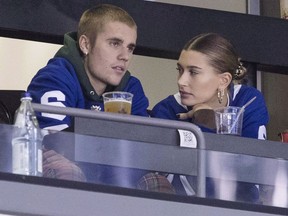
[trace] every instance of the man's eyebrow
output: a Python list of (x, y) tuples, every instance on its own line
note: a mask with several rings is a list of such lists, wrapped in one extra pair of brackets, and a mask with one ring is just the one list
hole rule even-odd
[(109, 41), (114, 41), (123, 43), (124, 41), (122, 39), (115, 37), (110, 38), (106, 39)]
[[(117, 42), (124, 43), (124, 40), (121, 39), (116, 37), (111, 37), (113, 38), (109, 38), (106, 40), (111, 41)], [(128, 47), (133, 48), (137, 47), (136, 46), (136, 44), (135, 43), (132, 43), (128, 44)]]

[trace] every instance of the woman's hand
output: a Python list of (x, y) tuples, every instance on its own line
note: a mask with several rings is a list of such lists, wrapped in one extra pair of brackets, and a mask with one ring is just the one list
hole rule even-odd
[(193, 109), (186, 113), (178, 113), (177, 115), (178, 119), (185, 120), (183, 119), (193, 118), (195, 112), (202, 109), (209, 110), (213, 110), (211, 109), (213, 108), (208, 105), (204, 103), (202, 104), (198, 104), (193, 106)]
[(192, 110), (186, 113), (181, 113), (177, 114), (177, 117), (180, 119), (186, 119), (190, 118), (192, 119), (191, 122), (200, 126), (207, 128), (211, 130), (215, 130), (216, 126), (215, 119), (215, 114), (213, 108), (206, 104), (196, 104), (198, 105), (194, 105)]

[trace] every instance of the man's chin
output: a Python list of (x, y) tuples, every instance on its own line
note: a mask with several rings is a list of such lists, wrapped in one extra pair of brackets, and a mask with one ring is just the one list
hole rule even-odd
[(121, 76), (117, 74), (117, 75), (109, 77), (111, 78), (106, 81), (110, 84), (108, 85), (117, 86), (121, 83), (122, 78), (123, 80), (124, 74), (121, 74)]
[(117, 87), (115, 86), (118, 86), (120, 84), (121, 80), (117, 80), (119, 81), (111, 81), (109, 84), (109, 85)]

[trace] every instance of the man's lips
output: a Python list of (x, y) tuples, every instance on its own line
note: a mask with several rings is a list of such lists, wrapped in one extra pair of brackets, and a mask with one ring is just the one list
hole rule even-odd
[(122, 73), (126, 71), (125, 67), (123, 66), (113, 66), (112, 69), (118, 72)]

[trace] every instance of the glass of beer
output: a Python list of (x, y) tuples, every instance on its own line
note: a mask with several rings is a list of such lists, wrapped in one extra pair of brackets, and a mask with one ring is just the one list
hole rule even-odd
[(103, 94), (104, 107), (104, 111), (106, 112), (110, 112), (126, 114), (131, 114), (131, 110), (133, 94), (128, 92), (115, 91), (113, 92), (107, 92)]

